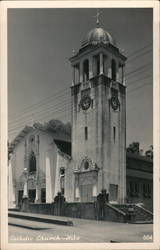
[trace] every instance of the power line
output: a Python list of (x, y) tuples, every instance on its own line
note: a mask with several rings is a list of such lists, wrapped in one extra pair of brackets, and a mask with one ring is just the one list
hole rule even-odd
[[(27, 110), (24, 114), (24, 111), (21, 116), (25, 116), (26, 117), (26, 112), (32, 112), (30, 111), (29, 110), (30, 110), (37, 106), (37, 110), (38, 109), (43, 106), (49, 104), (54, 105), (54, 104), (50, 102), (53, 102), (55, 100), (60, 98), (61, 97), (65, 96), (63, 95), (67, 96), (65, 95), (69, 94), (69, 92), (65, 94), (63, 93), (61, 95), (59, 90), (59, 94), (58, 97), (56, 93), (57, 98), (53, 95), (51, 97), (53, 98), (50, 100), (48, 100), (48, 98), (44, 100), (43, 99), (43, 103), (41, 103), (41, 101), (35, 104), (30, 106), (31, 107), (28, 107), (28, 111)], [(134, 73), (136, 76), (140, 73), (136, 74), (135, 74), (136, 72), (141, 71), (145, 71), (144, 69), (150, 65), (152, 64), (150, 63), (148, 64), (143, 66), (135, 70), (130, 72), (127, 74), (126, 75), (126, 76)], [(17, 119), (20, 120), (17, 118), (15, 116), (13, 120), (12, 118), (12, 123), (15, 120), (16, 123)], [(42, 110), (38, 110), (40, 111), (36, 111), (37, 113), (42, 112)], [(127, 77), (126, 80), (130, 79), (130, 77)], [(62, 89), (61, 92), (63, 92), (63, 91)], [(66, 102), (68, 99), (67, 97)], [(44, 112), (46, 109), (45, 107)], [(19, 116), (19, 114), (16, 115)], [(56, 105), (57, 107), (57, 102)], [(133, 75), (132, 77), (134, 77)], [(40, 102), (41, 104), (39, 104)], [(64, 99), (63, 100), (64, 102)], [(48, 108), (49, 110), (49, 107)], [(35, 112), (35, 109), (34, 110)], [(30, 117), (30, 114), (29, 115)], [(10, 122), (11, 124), (11, 121)]]
[(146, 73), (149, 73), (149, 76), (152, 77), (153, 77), (153, 72), (152, 71), (150, 72), (151, 69), (146, 70), (148, 71), (144, 70), (142, 71), (144, 72), (139, 72), (138, 74), (134, 75), (132, 76), (134, 77), (130, 77), (126, 79), (126, 83), (127, 87), (131, 85), (132, 83), (129, 81), (132, 79), (134, 79), (134, 81), (138, 81), (135, 79), (138, 75), (139, 78), (142, 74), (143, 77), (141, 78), (145, 77)]
[[(65, 107), (69, 107), (70, 106), (70, 102), (69, 105), (65, 105), (61, 106), (57, 109), (52, 110), (48, 111), (46, 116), (43, 115), (45, 114), (40, 114), (35, 120), (42, 118), (44, 118), (48, 116), (50, 114), (50, 116), (52, 114), (56, 114), (58, 112), (59, 114), (61, 110), (61, 112), (65, 112), (68, 110), (66, 109), (65, 111)], [(20, 121), (16, 124), (13, 126), (12, 127), (13, 129), (16, 128), (17, 125), (20, 124), (26, 123), (26, 120), (29, 120), (27, 118), (25, 119)], [(51, 112), (51, 114), (49, 113)], [(31, 115), (32, 117), (32, 114)]]
[[(133, 93), (134, 92), (136, 92), (134, 91), (140, 88), (147, 86), (145, 85), (150, 85), (150, 83), (146, 83), (133, 89), (132, 90), (128, 90), (127, 92), (129, 95)], [(57, 119), (61, 117), (64, 118), (65, 117), (69, 118), (70, 115), (71, 118), (71, 114), (68, 116), (68, 114), (62, 115), (63, 113), (62, 111), (60, 115), (60, 112), (58, 116), (54, 116), (54, 120), (56, 118)], [(18, 133), (19, 128), (23, 127), (21, 126), (19, 126), (13, 130), (12, 129), (12, 133), (10, 129), (9, 131), (9, 134), (15, 134), (16, 130)], [(71, 109), (70, 109), (68, 110), (67, 111), (67, 112), (71, 112)], [(42, 120), (46, 118), (44, 116)], [(48, 119), (51, 120), (51, 117)], [(48, 116), (49, 115), (45, 116), (48, 117)], [(25, 122), (24, 125), (26, 125)], [(65, 110), (64, 112), (66, 112)]]
[[(12, 115), (11, 117), (14, 116), (14, 118), (18, 116), (19, 118), (22, 118), (22, 115), (26, 115), (25, 113), (28, 112), (34, 108), (34, 110), (47, 105), (52, 104), (53, 99), (55, 100), (61, 98), (71, 91), (70, 90), (68, 87), (64, 89), (59, 91), (55, 94), (52, 95), (47, 98), (45, 98), (38, 102), (26, 107), (20, 111), (21, 117), (19, 115), (19, 114)], [(46, 116), (47, 117), (53, 115), (54, 115), (54, 118), (62, 117), (64, 118), (65, 117), (69, 118), (68, 111), (71, 115), (71, 102), (70, 104), (70, 108), (68, 110), (68, 106), (67, 104), (69, 104), (68, 99), (67, 102), (66, 101), (65, 105), (66, 109), (62, 111), (59, 110), (62, 110), (62, 106), (61, 104), (60, 109), (57, 109), (52, 112), (52, 109), (50, 112), (50, 108), (53, 108), (53, 107), (45, 107), (45, 109), (43, 110), (36, 111), (36, 115), (40, 113), (39, 117), (36, 118), (36, 120), (39, 119), (44, 120)], [(127, 56), (130, 57), (128, 61), (130, 62), (141, 56), (145, 55), (153, 50), (148, 50), (144, 52), (142, 51), (153, 44), (151, 43), (149, 44), (129, 55)], [(143, 72), (142, 71), (145, 67), (149, 67), (146, 65), (139, 68), (134, 70), (134, 71), (127, 73), (126, 77), (127, 76), (131, 74), (133, 76), (131, 77), (127, 77), (127, 80), (133, 78), (139, 74), (141, 73), (139, 71)], [(136, 90), (145, 86), (149, 84), (150, 83), (146, 83), (142, 85), (130, 90), (131, 89), (127, 90), (127, 93), (131, 94), (131, 93), (136, 91)], [(22, 127), (23, 126), (19, 124), (19, 126), (16, 126), (13, 131), (18, 131), (20, 127)], [(130, 85), (136, 81), (140, 82), (140, 78), (136, 80), (131, 82), (129, 81)], [(47, 114), (47, 115), (42, 114), (42, 112), (48, 111)], [(55, 106), (54, 104), (54, 108), (56, 107), (58, 108), (60, 106), (58, 106), (57, 102)], [(150, 77), (152, 76), (150, 76), (143, 77), (143, 81), (146, 78)], [(13, 134), (16, 132), (11, 132), (11, 130), (9, 130), (10, 132), (8, 133)], [(138, 74), (134, 74), (137, 72), (139, 72)], [(24, 124), (26, 123), (24, 120)], [(139, 53), (139, 55), (135, 55), (138, 54)], [(57, 114), (57, 115), (54, 114), (58, 113)], [(24, 113), (25, 110), (26, 112)], [(50, 113), (51, 111), (51, 115)], [(65, 115), (64, 113), (65, 111)]]
[[(69, 118), (69, 114), (66, 113), (65, 116), (63, 113), (65, 112), (61, 112), (61, 115), (60, 113), (57, 115), (53, 117), (51, 113), (49, 118), (48, 116), (44, 117), (38, 121), (37, 122), (43, 123), (43, 120), (47, 120), (45, 119), (48, 118), (48, 121), (53, 119), (57, 119), (66, 117)], [(21, 129), (25, 126), (26, 126), (27, 123), (22, 123), (24, 124), (20, 125), (13, 129), (8, 131), (10, 135), (11, 134), (15, 134), (15, 132), (20, 130)], [(32, 126), (31, 124), (30, 126)]]
[(146, 48), (151, 46), (152, 45), (154, 44), (152, 42), (139, 49), (135, 51), (128, 55), (126, 56), (128, 57), (132, 57), (136, 54), (140, 52)]
[(146, 83), (142, 85), (137, 87), (137, 88), (130, 90), (129, 89), (127, 93), (131, 94), (133, 92), (138, 89), (143, 87), (147, 85), (152, 85), (150, 83)]
[[(19, 122), (21, 123), (26, 121), (26, 120), (31, 118), (33, 114), (36, 116), (36, 120), (37, 119), (42, 116), (47, 112), (47, 113), (51, 111), (52, 112), (56, 113), (57, 111), (57, 107), (59, 111), (59, 107), (61, 107), (62, 109), (62, 107), (66, 108), (66, 107), (70, 106), (71, 102), (71, 101), (68, 97), (68, 101), (67, 99), (63, 104), (64, 105), (59, 105), (59, 103), (55, 103), (57, 104), (53, 106), (53, 105), (49, 107), (45, 107), (44, 109), (38, 111), (34, 110), (33, 109), (32, 113), (25, 114), (25, 117), (21, 116), (19, 116), (15, 121), (11, 121), (9, 122), (10, 126), (12, 123), (12, 126), (18, 124)], [(150, 78), (152, 76), (148, 75), (145, 77), (143, 77), (139, 79), (136, 79), (133, 81), (132, 82), (128, 81), (129, 82), (128, 86), (129, 86), (133, 83), (134, 84), (140, 83), (138, 82), (142, 79)], [(131, 79), (134, 77), (130, 78)]]
[(135, 83), (135, 81), (138, 81), (150, 78), (152, 78), (152, 76), (150, 74), (148, 77), (148, 75), (142, 78), (138, 79), (137, 79), (131, 82), (129, 82), (131, 83), (127, 85), (129, 86)]
[[(33, 109), (35, 114), (36, 112), (36, 115), (40, 113), (41, 116), (39, 117), (40, 116), (36, 117), (39, 119), (42, 115), (43, 118), (43, 116), (42, 112), (48, 111), (49, 113), (50, 108), (53, 108), (52, 106), (50, 107), (45, 107), (45, 109), (37, 111), (35, 111), (35, 109), (37, 106), (37, 109), (45, 105), (45, 106), (51, 104), (53, 105), (51, 102), (57, 99), (61, 98), (65, 95), (66, 97), (67, 91), (68, 93), (70, 92), (69, 88), (65, 88), (65, 89), (58, 91), (56, 94), (52, 95), (46, 99), (46, 98), (43, 99), (37, 103), (33, 104), (28, 107), (24, 108), (23, 111), (25, 110), (27, 110), (28, 111), (15, 115), (18, 116), (18, 119), (17, 118), (13, 119), (16, 121), (14, 122), (10, 121), (11, 124), (15, 123), (15, 127), (17, 123), (17, 120), (23, 121), (26, 122), (26, 120), (29, 115), (30, 118), (31, 114), (27, 114), (26, 116), (26, 112), (29, 112), (30, 108), (32, 111)], [(141, 73), (138, 71), (145, 71), (144, 69), (153, 63), (151, 63), (151, 62), (147, 64), (126, 74), (126, 76), (128, 75), (132, 75), (131, 77), (127, 77), (127, 80), (133, 78), (139, 74)], [(136, 81), (138, 81), (141, 79), (136, 79), (138, 80), (134, 80), (134, 82), (130, 82), (129, 80), (129, 85), (130, 85)], [(71, 102), (68, 102), (68, 97), (65, 102), (65, 106)], [(60, 104), (56, 103), (56, 105), (54, 105), (54, 108), (56, 107)], [(147, 76), (144, 78), (143, 76), (143, 80), (144, 79), (152, 76)], [(25, 115), (25, 116), (22, 120), (23, 115)], [(58, 111), (56, 110), (55, 110), (54, 113)], [(50, 99), (52, 100), (47, 100)], [(146, 45), (145, 47), (147, 47)], [(66, 94), (65, 93), (66, 90)], [(34, 110), (33, 108), (34, 106)], [(21, 117), (20, 116), (20, 115), (21, 114)], [(137, 73), (138, 72), (140, 73)], [(61, 107), (62, 109), (62, 106)]]
[[(69, 112), (69, 117), (71, 113), (70, 114), (71, 110), (71, 105), (69, 109), (68, 106), (66, 110), (62, 110), (62, 106), (61, 109), (58, 110), (62, 112), (58, 112), (58, 118), (59, 116), (61, 117), (63, 116), (64, 117), (66, 116), (61, 114), (65, 113), (63, 112), (67, 113), (66, 115), (68, 118), (68, 113), (66, 112)], [(147, 85), (151, 83), (146, 83), (133, 89), (127, 91), (127, 94), (129, 91), (129, 95), (130, 94), (134, 91), (140, 88), (142, 88), (142, 87)], [(57, 118), (56, 114), (55, 116), (55, 111), (53, 112), (50, 113), (52, 114), (47, 114), (47, 116), (42, 116), (41, 120), (42, 118), (42, 120), (46, 118), (49, 118), (47, 117), (52, 115)], [(11, 130), (9, 130), (9, 132), (13, 131), (17, 131), (18, 129), (18, 128), (22, 127), (23, 124), (25, 124), (25, 121), (24, 123), (20, 125), (20, 124), (13, 129)], [(41, 117), (37, 118), (40, 119), (40, 118)]]
[[(65, 88), (65, 89), (58, 91), (57, 93), (46, 98), (44, 98), (40, 101), (38, 101), (38, 102), (27, 107), (26, 107), (20, 111), (22, 113), (31, 108), (35, 106), (38, 106), (39, 107), (47, 102), (49, 102), (48, 100), (50, 99), (54, 99), (52, 98), (56, 99), (60, 97), (58, 96), (62, 96), (66, 94), (64, 93), (60, 95), (56, 95), (66, 91), (67, 92), (69, 92), (69, 88)], [(14, 117), (18, 114), (14, 114), (11, 116), (15, 116)], [(47, 101), (46, 100), (47, 98)]]
[[(40, 105), (40, 104), (44, 102), (44, 103), (46, 102), (46, 98), (43, 99), (37, 103), (31, 105), (27, 107), (26, 107), (19, 112), (23, 112), (33, 107), (34, 106)], [(139, 49), (132, 53), (128, 55), (128, 57), (132, 57), (133, 53), (134, 55), (136, 54), (140, 51), (141, 54), (142, 50), (143, 50), (148, 47), (152, 45), (152, 43), (149, 44), (145, 46), (140, 49)], [(48, 97), (47, 99), (53, 98), (52, 99), (56, 97), (57, 94), (61, 93), (61, 91), (69, 91), (69, 88), (68, 87), (64, 89), (59, 91), (55, 94)], [(11, 115), (14, 116), (14, 117), (18, 115), (16, 114)]]
[(141, 66), (141, 67), (130, 72), (125, 75), (126, 76), (130, 75), (137, 72), (142, 70), (142, 69), (152, 65), (152, 62), (150, 62), (145, 65)]
[(154, 51), (151, 49), (147, 51), (136, 56), (137, 55), (133, 56), (135, 57), (130, 59), (130, 58), (126, 61), (128, 62), (126, 63), (131, 62), (137, 59), (138, 58), (148, 54), (149, 53)]
[[(28, 117), (29, 115), (30, 117), (32, 112), (36, 112), (36, 114), (40, 114), (39, 113), (47, 111), (51, 109), (53, 110), (53, 108), (55, 108), (61, 103), (57, 102), (56, 101), (55, 106), (52, 102), (51, 105), (53, 106), (49, 106), (48, 108), (48, 106), (43, 109), (37, 111), (36, 109), (33, 109), (33, 111), (31, 111), (27, 114), (25, 114), (25, 113), (21, 115), (21, 117), (26, 116), (24, 118)], [(68, 101), (71, 99), (67, 98), (66, 100), (63, 100), (64, 105), (66, 105), (71, 102)], [(9, 123), (15, 123), (20, 119), (18, 118), (15, 119), (10, 121)]]
[[(64, 104), (60, 106), (59, 107), (59, 103), (58, 102), (55, 106), (54, 104), (54, 112), (53, 109), (52, 105), (51, 107), (46, 107), (45, 109), (37, 111), (34, 110), (32, 113), (34, 112), (35, 113), (37, 114), (35, 115), (39, 114), (36, 118), (36, 119), (40, 119), (40, 117), (44, 117), (44, 114), (43, 114), (46, 110), (48, 114), (49, 111), (50, 113), (50, 108), (51, 110), (51, 111), (53, 114), (57, 114), (55, 113), (60, 110), (60, 107), (62, 110), (62, 107), (66, 107), (70, 106), (71, 102), (69, 98), (68, 100), (66, 100)], [(15, 122), (9, 122), (16, 125), (14, 127), (12, 126), (13, 128), (17, 126), (17, 124), (18, 124), (22, 124), (27, 122), (25, 121), (29, 118), (26, 117), (30, 117), (32, 116), (31, 112), (30, 114), (28, 114), (23, 118), (19, 116), (19, 118), (17, 119), (16, 120)], [(137, 83), (138, 81), (138, 84), (141, 79), (143, 79), (141, 80), (152, 77), (147, 75), (145, 78), (143, 75), (143, 78), (137, 79), (132, 82), (129, 81), (130, 85), (129, 83), (130, 86), (131, 84), (136, 82)], [(131, 77), (128, 78), (131, 79), (135, 77), (133, 76)], [(17, 123), (17, 120), (20, 122)], [(55, 109), (55, 107), (57, 108), (59, 109)]]

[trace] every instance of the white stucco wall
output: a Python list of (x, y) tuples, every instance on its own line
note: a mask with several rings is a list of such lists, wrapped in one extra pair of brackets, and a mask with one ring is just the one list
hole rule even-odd
[[(24, 138), (22, 138), (20, 142), (15, 146), (11, 160), (12, 172), (12, 176), (13, 182), (16, 186), (15, 194), (16, 196), (16, 203), (18, 203), (18, 190), (23, 190), (24, 185), (23, 181), (24, 181), (23, 175), (24, 169), (27, 165), (28, 168), (29, 162), (28, 160), (25, 167), (25, 156), (26, 152), (25, 147), (25, 141), (27, 141), (27, 156), (29, 160), (29, 153), (31, 150), (29, 144), (29, 139), (31, 135), (34, 135), (36, 139), (38, 135), (39, 137), (39, 152), (36, 159), (36, 163), (37, 171), (35, 172), (39, 171), (41, 176), (44, 176), (45, 180), (45, 182), (41, 183), (39, 189), (41, 189), (41, 187), (46, 187), (47, 184), (46, 195), (46, 202), (52, 202), (54, 198), (55, 190), (55, 178), (56, 174), (57, 158), (57, 148), (53, 140), (53, 135), (36, 129), (33, 129), (32, 131), (27, 134)], [(34, 180), (35, 184), (34, 183), (34, 188), (38, 189), (37, 188), (36, 180)], [(10, 183), (12, 182), (10, 179)], [(20, 183), (21, 181), (21, 184), (17, 184)]]

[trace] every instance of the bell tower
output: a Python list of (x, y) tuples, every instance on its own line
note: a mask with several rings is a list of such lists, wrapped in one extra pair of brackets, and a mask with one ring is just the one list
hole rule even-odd
[(93, 201), (102, 189), (106, 189), (109, 194), (109, 200), (112, 201), (122, 203), (125, 201), (126, 191), (126, 90), (124, 78), (124, 69), (126, 58), (120, 51), (111, 35), (101, 26), (97, 20), (96, 27), (89, 32), (84, 39), (78, 52), (70, 58), (73, 73), (71, 90), (72, 114), (72, 169), (71, 173), (72, 175), (73, 195), (72, 200), (82, 202)]

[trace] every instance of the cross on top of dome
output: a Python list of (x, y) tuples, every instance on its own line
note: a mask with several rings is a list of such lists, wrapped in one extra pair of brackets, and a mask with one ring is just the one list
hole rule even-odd
[(97, 12), (95, 16), (94, 16), (96, 19), (96, 27), (89, 31), (83, 39), (81, 45), (83, 47), (84, 47), (90, 44), (95, 45), (102, 43), (104, 44), (108, 44), (108, 43), (113, 45), (116, 46), (116, 43), (112, 36), (102, 27), (101, 27), (99, 18), (101, 13), (98, 8), (97, 11)]
[(94, 16), (96, 19), (96, 24), (98, 27), (100, 23), (99, 18), (101, 13), (98, 8), (95, 16)]

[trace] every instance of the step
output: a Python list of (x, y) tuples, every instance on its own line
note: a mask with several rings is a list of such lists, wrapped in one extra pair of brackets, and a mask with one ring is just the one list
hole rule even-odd
[[(146, 222), (150, 223), (153, 223), (153, 218), (151, 214), (146, 211), (142, 210), (144, 209), (133, 205), (132, 207), (134, 208), (135, 218), (135, 223), (145, 223), (143, 222), (148, 223)], [(122, 205), (116, 205), (115, 207), (122, 211), (126, 213), (128, 209), (128, 207), (124, 205), (120, 206)]]

